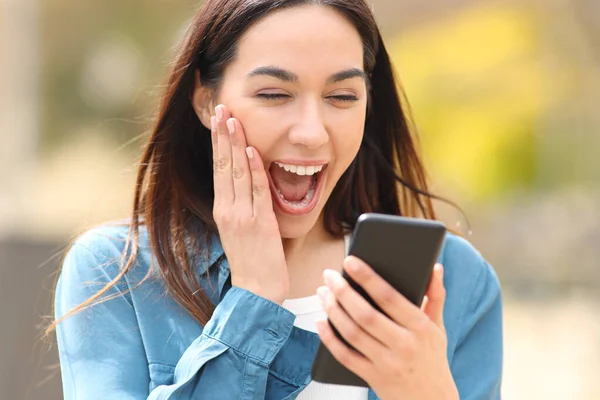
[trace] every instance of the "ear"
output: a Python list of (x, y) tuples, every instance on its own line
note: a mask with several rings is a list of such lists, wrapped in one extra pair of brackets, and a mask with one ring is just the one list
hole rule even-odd
[(210, 130), (210, 118), (213, 114), (213, 110), (216, 105), (213, 104), (213, 95), (212, 91), (203, 86), (200, 81), (200, 74), (199, 69), (196, 69), (195, 74), (194, 86), (191, 98), (193, 107), (200, 121), (206, 128)]

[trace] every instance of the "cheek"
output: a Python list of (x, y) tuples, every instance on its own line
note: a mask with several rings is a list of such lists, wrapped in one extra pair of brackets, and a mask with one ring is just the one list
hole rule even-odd
[(362, 134), (360, 137), (353, 138), (352, 140), (343, 140), (336, 148), (335, 172), (334, 176), (336, 181), (337, 181), (350, 165), (356, 156), (359, 150), (361, 143)]
[(266, 154), (277, 140), (277, 133), (276, 120), (250, 104), (246, 101), (242, 101), (237, 102), (233, 101), (229, 102), (232, 116), (238, 120), (242, 126), (248, 144), (256, 148), (262, 154)]
[(334, 146), (337, 168), (340, 176), (350, 164), (358, 152), (363, 138), (365, 121), (364, 116), (358, 116), (355, 118), (346, 118), (343, 123), (337, 126), (334, 133), (331, 134), (331, 139)]

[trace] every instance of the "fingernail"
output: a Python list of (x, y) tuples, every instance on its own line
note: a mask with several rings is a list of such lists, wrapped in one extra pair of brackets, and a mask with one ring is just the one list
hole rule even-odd
[(346, 257), (344, 264), (347, 270), (351, 272), (356, 272), (359, 270), (360, 266), (358, 262), (352, 257)]
[(444, 270), (442, 265), (438, 263), (436, 263), (434, 267), (434, 270), (439, 274), (440, 278), (443, 278)]
[(233, 119), (228, 119), (226, 123), (229, 133), (232, 134), (235, 132), (235, 124)]
[(252, 159), (253, 157), (253, 151), (251, 147), (247, 147), (246, 150), (247, 155), (249, 159)]
[(317, 293), (320, 299), (324, 304), (327, 298), (328, 291), (327, 287), (323, 286), (322, 286), (317, 289)]
[(210, 119), (211, 131), (215, 131), (216, 129), (216, 118), (215, 116), (211, 116)]
[(217, 106), (215, 109), (215, 113), (218, 121), (221, 121), (223, 117), (223, 111), (221, 106)]
[(339, 274), (332, 270), (327, 269), (323, 271), (323, 275), (324, 279), (328, 286), (333, 287), (339, 284), (340, 282), (340, 278)]

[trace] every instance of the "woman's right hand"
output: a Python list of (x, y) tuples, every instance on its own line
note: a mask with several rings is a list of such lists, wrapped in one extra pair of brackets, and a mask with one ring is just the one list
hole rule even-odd
[(213, 210), (213, 216), (217, 225), (221, 242), (230, 266), (232, 285), (248, 290), (260, 296), (280, 304), (286, 299), (289, 292), (289, 278), (279, 228), (273, 209), (269, 183), (263, 162), (257, 150), (252, 147), (248, 147), (243, 129), (239, 121), (231, 117), (229, 110), (223, 105), (218, 105), (215, 109), (216, 116), (211, 116), (211, 134), (213, 154), (214, 186), (215, 196)]

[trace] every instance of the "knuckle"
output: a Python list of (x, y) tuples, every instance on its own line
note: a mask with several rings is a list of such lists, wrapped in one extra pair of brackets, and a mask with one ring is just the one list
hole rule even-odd
[(221, 211), (215, 209), (213, 212), (213, 218), (215, 222), (217, 225), (222, 227), (227, 225), (228, 223), (226, 215)]
[(234, 179), (241, 179), (245, 176), (245, 172), (243, 168), (238, 167), (234, 167), (232, 171), (232, 175)]
[(389, 370), (393, 376), (408, 377), (409, 373), (410, 367), (405, 366), (400, 364), (397, 362), (391, 361), (389, 367), (388, 365)]
[(252, 219), (245, 213), (237, 211), (238, 212), (235, 212), (233, 217), (234, 221), (234, 225), (236, 229), (243, 230), (249, 227), (252, 223)]
[(259, 197), (263, 195), (265, 191), (265, 187), (263, 185), (259, 184), (254, 184), (253, 183), (252, 188), (253, 195)]
[(347, 349), (340, 349), (337, 353), (336, 357), (338, 361), (346, 366), (351, 366), (352, 364), (352, 359)]
[(351, 325), (347, 327), (345, 331), (345, 335), (346, 339), (352, 343), (358, 343), (362, 340), (361, 339), (360, 331), (358, 327), (354, 325)]
[(235, 207), (225, 211), (222, 207), (215, 208), (213, 211), (213, 217), (216, 223), (221, 227), (226, 227), (233, 230), (237, 232), (242, 232), (251, 227), (254, 222), (251, 216), (244, 210), (240, 210)]
[(221, 225), (225, 226), (229, 226), (231, 223), (231, 216), (230, 214), (226, 212), (220, 211), (218, 214), (218, 221)]
[(440, 299), (446, 299), (447, 292), (445, 288), (445, 287), (442, 286), (439, 290)]
[(431, 326), (431, 322), (430, 322), (429, 318), (422, 314), (419, 315), (419, 316), (415, 318), (415, 320), (413, 324), (413, 331), (418, 334), (422, 335), (428, 332)]
[(375, 323), (375, 314), (373, 311), (369, 310), (365, 310), (357, 313), (357, 315), (356, 319), (359, 324), (364, 325), (371, 325)]
[(402, 340), (398, 342), (398, 349), (402, 352), (404, 360), (409, 361), (413, 360), (416, 356), (417, 352), (416, 348), (417, 348), (415, 341), (410, 338), (411, 337), (407, 337)]
[(386, 286), (380, 290), (380, 300), (383, 306), (391, 306), (395, 303), (396, 299), (397, 293), (392, 287), (388, 286)]
[(220, 172), (224, 171), (228, 168), (229, 164), (229, 160), (225, 158), (221, 157), (220, 158), (216, 158), (214, 161), (214, 167), (215, 171)]

